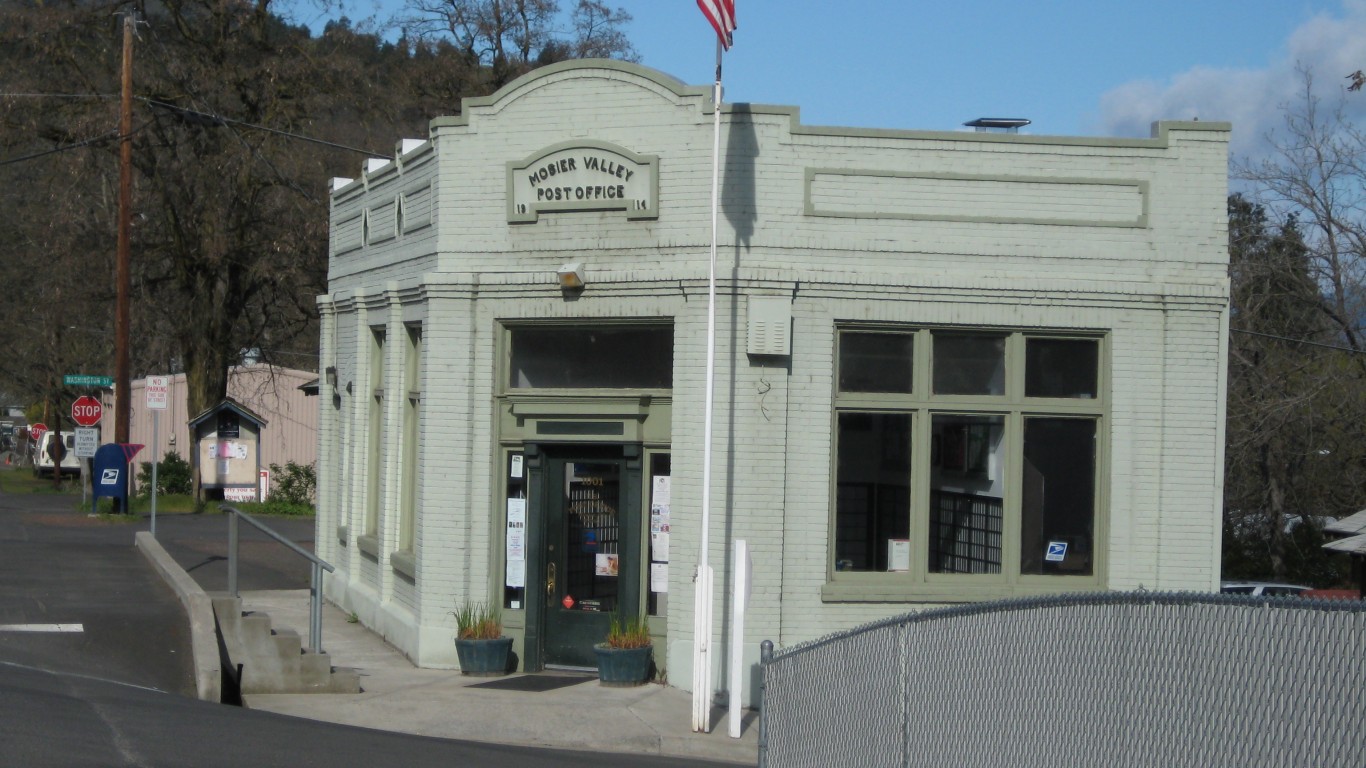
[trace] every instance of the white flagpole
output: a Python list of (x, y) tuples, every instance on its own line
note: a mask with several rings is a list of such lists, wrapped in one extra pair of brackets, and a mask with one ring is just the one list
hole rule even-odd
[(716, 47), (716, 77), (713, 94), (714, 116), (713, 165), (711, 197), (711, 237), (708, 294), (707, 353), (704, 409), (705, 415), (703, 446), (703, 477), (701, 507), (700, 548), (695, 585), (693, 674), (693, 732), (710, 732), (712, 609), (712, 570), (709, 564), (709, 547), (715, 355), (716, 277), (719, 196), (719, 160), (722, 93), (722, 46), (719, 36)]

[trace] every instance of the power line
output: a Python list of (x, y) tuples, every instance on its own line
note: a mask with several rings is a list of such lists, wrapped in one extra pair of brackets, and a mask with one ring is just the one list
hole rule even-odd
[[(239, 120), (212, 113), (186, 108), (148, 97), (134, 96), (152, 107), (169, 111), (180, 117), (207, 127), (218, 127), (232, 125), (261, 131), (289, 138), (364, 155), (368, 157), (383, 157), (385, 153), (372, 151)], [(90, 145), (117, 135), (117, 130), (80, 143), (56, 148), (32, 155), (0, 160), (0, 166), (38, 158), (46, 155)], [(78, 94), (0, 93), (0, 98), (112, 99), (118, 95), (98, 94), (83, 95)]]
[(1232, 332), (1287, 342), (1324, 348), (1333, 350), (1359, 354), (1366, 353), (1366, 350), (1355, 349), (1350, 347), (1346, 347), (1286, 337), (1240, 329), (1232, 328)]
[(79, 99), (112, 99), (119, 98), (118, 94), (73, 94), (51, 93), (0, 93), (0, 98), (56, 98)]
[(97, 136), (74, 144), (61, 146), (35, 154), (0, 160), (0, 166), (31, 160), (104, 142), (119, 136), (118, 128)]
[(168, 110), (183, 118), (188, 118), (208, 127), (234, 125), (262, 131), (290, 138), (365, 155), (369, 157), (383, 156), (382, 154), (333, 142), (327, 141), (222, 116), (218, 114), (209, 113), (187, 108), (145, 97), (135, 97), (151, 106)]

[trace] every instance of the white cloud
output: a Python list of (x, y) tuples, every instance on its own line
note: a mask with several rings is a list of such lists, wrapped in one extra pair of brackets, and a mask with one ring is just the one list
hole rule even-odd
[[(1151, 122), (1158, 120), (1191, 120), (1230, 121), (1234, 127), (1231, 151), (1235, 157), (1257, 156), (1264, 150), (1266, 134), (1282, 124), (1282, 108), (1302, 103), (1304, 83), (1300, 68), (1313, 73), (1314, 91), (1327, 105), (1336, 104), (1351, 72), (1366, 68), (1366, 0), (1346, 0), (1340, 13), (1317, 15), (1288, 34), (1282, 50), (1269, 53), (1266, 66), (1259, 69), (1221, 69), (1195, 67), (1165, 82), (1137, 81), (1121, 85), (1102, 95), (1099, 121), (1104, 135), (1149, 136)], [(1366, 119), (1366, 92), (1349, 94), (1345, 104), (1348, 116)]]

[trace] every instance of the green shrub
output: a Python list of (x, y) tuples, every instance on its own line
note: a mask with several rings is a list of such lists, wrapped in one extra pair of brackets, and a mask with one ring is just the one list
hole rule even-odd
[(272, 463), (269, 468), (273, 479), (269, 495), (270, 501), (278, 501), (298, 505), (312, 505), (316, 488), (316, 476), (313, 464), (301, 465), (289, 460), (283, 469), (277, 464)]
[(456, 619), (458, 639), (499, 639), (502, 635), (501, 612), (498, 606), (488, 602), (467, 602), (456, 611), (452, 612)]
[[(157, 487), (158, 495), (167, 494), (189, 494), (192, 490), (192, 466), (174, 450), (169, 450), (157, 466)], [(138, 495), (149, 496), (151, 491), (152, 462), (140, 462), (140, 468), (137, 479)]]
[(316, 512), (311, 504), (300, 504), (272, 499), (265, 502), (238, 502), (229, 504), (238, 510), (254, 516), (312, 516)]
[(627, 649), (635, 649), (652, 645), (648, 624), (648, 619), (644, 617), (633, 617), (623, 621), (616, 612), (611, 615), (609, 633), (606, 639), (606, 645), (612, 648)]

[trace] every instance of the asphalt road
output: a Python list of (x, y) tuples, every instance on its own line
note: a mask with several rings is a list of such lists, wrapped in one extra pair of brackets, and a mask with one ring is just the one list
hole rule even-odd
[[(197, 701), (195, 696), (188, 622), (179, 601), (134, 546), (135, 533), (149, 528), (147, 517), (114, 522), (91, 517), (76, 508), (79, 497), (41, 494), (17, 496), (0, 493), (0, 765), (32, 768), (228, 766), (367, 766), (374, 768), (427, 766), (612, 767), (725, 765), (658, 756), (564, 751), (438, 739), (339, 725)], [(161, 515), (157, 522), (157, 541), (208, 591), (226, 588), (227, 519), (211, 513), (199, 515)], [(309, 584), (308, 562), (246, 525), (240, 532), (239, 587), (244, 590), (303, 588)], [(313, 520), (272, 518), (266, 523), (307, 550), (313, 547)]]
[[(79, 497), (41, 494), (18, 496), (0, 494), (0, 626), (0, 659), (60, 671), (94, 676), (187, 696), (195, 693), (188, 623), (177, 597), (133, 546), (138, 525), (134, 522), (108, 522), (76, 510)], [(19, 631), (15, 628), (33, 629), (54, 624), (71, 631)]]
[(365, 766), (369, 768), (412, 768), (423, 766), (504, 766), (522, 768), (605, 768), (635, 766), (674, 768), (701, 765), (696, 761), (675, 758), (536, 749), (438, 739), (350, 727), (201, 702), (134, 687), (74, 675), (54, 673), (0, 662), (0, 763), (28, 768), (109, 768), (118, 766), (159, 767), (237, 768)]

